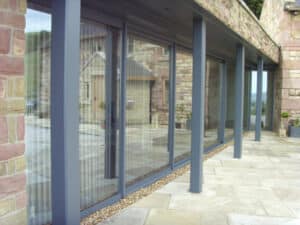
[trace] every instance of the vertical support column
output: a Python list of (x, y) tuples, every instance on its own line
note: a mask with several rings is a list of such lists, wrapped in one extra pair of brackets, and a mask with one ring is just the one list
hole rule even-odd
[(169, 86), (169, 121), (168, 140), (169, 160), (170, 165), (172, 170), (174, 167), (174, 141), (175, 121), (175, 116), (176, 106), (175, 108), (176, 102), (175, 103), (176, 93), (176, 46), (174, 42), (170, 47), (170, 70), (169, 81), (170, 79)]
[(235, 112), (234, 133), (234, 158), (241, 158), (242, 154), (242, 145), (243, 125), (243, 121), (244, 99), (244, 85), (245, 63), (245, 50), (244, 45), (240, 44), (237, 47), (236, 60), (236, 64), (235, 85)]
[(118, 49), (117, 45), (118, 41), (118, 32), (114, 30), (109, 30), (106, 41), (106, 51), (105, 86), (106, 86), (105, 91), (105, 144), (105, 178), (116, 178), (116, 154), (117, 148), (116, 144), (117, 130), (117, 73)]
[(257, 85), (256, 104), (256, 115), (255, 134), (255, 141), (260, 141), (261, 137), (261, 123), (262, 105), (262, 88), (263, 70), (263, 60), (260, 56), (258, 59), (257, 78)]
[(121, 49), (122, 47), (121, 54), (121, 63), (120, 86), (120, 112), (119, 118), (120, 120), (119, 125), (120, 123), (119, 142), (119, 149), (120, 153), (119, 160), (119, 191), (123, 199), (126, 195), (126, 168), (125, 163), (126, 163), (125, 159), (126, 149), (125, 150), (126, 142), (126, 138), (125, 134), (126, 128), (126, 94), (126, 87), (127, 75), (126, 71), (127, 61), (127, 43), (128, 39), (127, 28), (127, 24), (125, 23), (124, 22), (122, 30), (121, 45), (122, 43)]
[(250, 131), (251, 129), (251, 108), (252, 92), (252, 72), (251, 70), (247, 77), (248, 84), (247, 87), (248, 88), (247, 91), (247, 99), (248, 97), (247, 105), (248, 103), (247, 110), (247, 130)]
[(270, 71), (268, 71), (267, 78), (268, 81), (267, 86), (267, 95), (266, 112), (266, 127), (267, 129), (272, 131), (273, 129), (273, 121), (274, 103), (274, 74)]
[(192, 96), (192, 126), (191, 149), (191, 168), (190, 187), (190, 191), (194, 193), (199, 193), (202, 191), (203, 177), (203, 160), (204, 138), (204, 119), (205, 85), (205, 76), (206, 54), (206, 24), (203, 18), (194, 18), (193, 23), (193, 73)]
[(220, 108), (220, 116), (219, 114), (220, 121), (220, 125), (218, 134), (220, 143), (225, 143), (225, 136), (226, 122), (227, 104), (227, 63), (225, 62), (220, 65), (220, 70), (221, 88), (220, 93), (221, 97)]
[(81, 0), (52, 0), (52, 41), (51, 64), (51, 155), (52, 199), (52, 213), (53, 225), (80, 225), (80, 190), (79, 149), (79, 137), (78, 133), (79, 127), (79, 86), (80, 64), (80, 16)]

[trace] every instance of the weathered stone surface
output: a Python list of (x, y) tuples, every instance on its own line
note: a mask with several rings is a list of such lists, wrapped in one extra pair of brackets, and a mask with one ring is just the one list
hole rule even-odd
[(265, 0), (261, 18), (261, 22), (265, 28), (281, 47), (281, 58), (280, 65), (275, 73), (276, 77), (275, 98), (275, 116), (274, 120), (276, 129), (278, 130), (281, 118), (280, 117), (280, 112), (287, 111), (291, 114), (291, 118), (295, 118), (299, 116), (300, 106), (300, 96), (298, 95), (300, 92), (300, 38), (299, 34), (300, 20), (300, 15), (294, 14), (284, 10), (284, 5), (288, 0), (280, 0), (276, 1), (270, 0)]
[(243, 1), (239, 0), (217, 0), (213, 1), (201, 0), (195, 0), (195, 2), (215, 16), (223, 23), (235, 32), (237, 33), (249, 43), (269, 57), (275, 62), (279, 62), (279, 49), (278, 45), (274, 42), (272, 38), (265, 30), (252, 12), (248, 8)]
[(25, 149), (24, 138), (24, 110), (25, 106), (24, 97), (24, 62), (25, 40), (24, 27), (25, 29), (25, 19), (24, 14), (26, 10), (26, 0), (0, 0), (0, 225), (22, 225), (27, 224), (27, 212), (25, 164), (25, 158), (24, 153)]

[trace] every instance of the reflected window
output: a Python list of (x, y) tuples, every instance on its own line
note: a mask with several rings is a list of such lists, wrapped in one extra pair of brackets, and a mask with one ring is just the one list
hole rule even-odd
[(133, 184), (137, 181), (142, 179), (151, 174), (160, 170), (168, 165), (168, 159), (169, 155), (168, 150), (168, 104), (164, 99), (165, 86), (165, 82), (169, 80), (169, 54), (165, 54), (168, 50), (168, 46), (164, 46), (139, 38), (135, 36), (129, 35), (130, 54), (128, 54), (127, 63), (127, 93), (126, 132), (126, 173), (127, 185)]

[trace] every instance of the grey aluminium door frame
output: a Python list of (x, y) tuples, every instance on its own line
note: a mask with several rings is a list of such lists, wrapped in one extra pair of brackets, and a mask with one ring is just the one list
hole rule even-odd
[(126, 195), (126, 159), (125, 161), (126, 153), (126, 105), (127, 99), (126, 92), (127, 70), (126, 72), (127, 64), (127, 53), (128, 29), (127, 24), (125, 21), (122, 28), (121, 43), (121, 58), (120, 81), (120, 107), (119, 114), (120, 112), (119, 119), (119, 155), (119, 192), (120, 194), (123, 199)]
[(169, 85), (169, 116), (168, 137), (168, 144), (169, 158), (169, 162), (172, 170), (173, 168), (174, 170), (174, 143), (175, 137), (174, 139), (175, 131), (175, 122), (176, 102), (176, 45), (174, 42), (170, 47), (170, 56), (169, 58), (170, 62), (169, 67), (170, 71), (169, 80), (170, 80)]
[(203, 162), (204, 140), (204, 118), (205, 96), (205, 88), (206, 46), (206, 23), (202, 17), (195, 17), (193, 20), (193, 73), (192, 96), (192, 123), (191, 152), (191, 163), (190, 186), (190, 191), (194, 193), (199, 193), (202, 191), (203, 179)]
[(222, 62), (220, 65), (220, 76), (221, 84), (220, 91), (221, 97), (220, 108), (220, 112), (219, 116), (220, 124), (218, 132), (218, 140), (219, 140), (221, 144), (225, 143), (225, 134), (226, 124), (227, 106), (227, 64), (226, 62)]
[(52, 36), (51, 69), (51, 151), (52, 207), (52, 225), (80, 225), (80, 183), (79, 142), (79, 136), (78, 132), (79, 128), (79, 87), (80, 65), (80, 18), (81, 0), (52, 0)]

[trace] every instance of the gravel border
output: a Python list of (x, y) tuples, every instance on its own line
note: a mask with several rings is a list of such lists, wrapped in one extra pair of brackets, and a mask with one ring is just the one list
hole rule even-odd
[[(120, 212), (121, 210), (126, 208), (133, 204), (142, 198), (149, 195), (163, 186), (169, 183), (190, 170), (190, 165), (186, 165), (182, 167), (175, 170), (168, 175), (158, 180), (152, 184), (133, 193), (128, 195), (123, 199), (114, 204), (104, 208), (92, 214), (87, 217), (83, 218), (80, 224), (83, 225), (96, 225), (102, 222), (108, 218)], [(216, 154), (222, 151), (229, 146), (233, 145), (233, 141), (230, 142), (218, 147), (204, 156), (204, 161), (212, 157)]]

